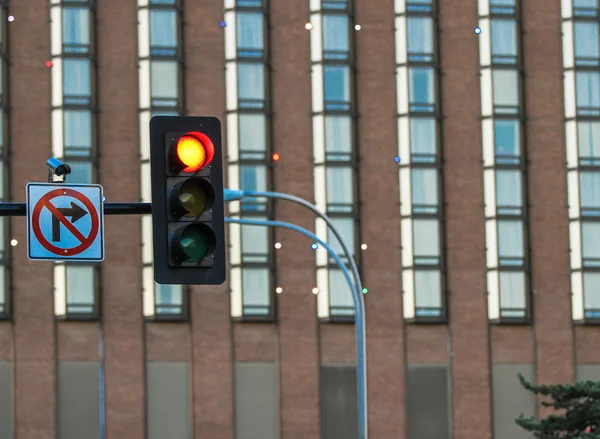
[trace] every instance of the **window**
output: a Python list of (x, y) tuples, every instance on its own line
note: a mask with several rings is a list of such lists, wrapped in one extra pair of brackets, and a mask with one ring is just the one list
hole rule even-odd
[(68, 53), (88, 53), (90, 49), (90, 24), (89, 9), (85, 8), (63, 8), (62, 13), (63, 29), (63, 52)]
[(600, 243), (600, 223), (596, 222), (583, 222), (581, 226), (582, 228), (582, 249), (583, 267), (600, 267), (600, 247), (596, 246), (599, 241)]
[(408, 25), (407, 29), (408, 35), (408, 57), (410, 61), (419, 62), (433, 62), (433, 21), (432, 17), (418, 17), (409, 17), (407, 21)]
[(350, 69), (346, 66), (338, 66), (326, 65), (323, 70), (324, 72), (325, 108), (331, 110), (349, 110), (350, 106)]
[[(355, 247), (359, 241), (360, 229), (357, 222), (359, 215), (355, 191), (357, 174), (355, 161), (354, 110), (354, 59), (353, 52), (354, 44), (353, 17), (348, 9), (348, 2), (344, 0), (318, 0), (311, 3), (311, 22), (322, 24), (311, 31), (312, 60), (313, 67), (312, 100), (314, 134), (314, 156), (315, 198), (324, 202), (323, 208), (336, 225), (350, 251), (357, 256)], [(319, 248), (316, 253), (317, 288), (322, 292), (317, 296), (318, 317), (333, 322), (348, 322), (353, 320), (354, 312), (353, 295), (342, 272), (334, 258)], [(331, 245), (344, 264), (350, 264), (332, 232), (316, 227), (319, 238)]]
[(174, 107), (178, 105), (179, 88), (178, 75), (178, 67), (177, 63), (170, 61), (153, 61), (151, 64), (151, 93), (153, 106)]
[(325, 59), (338, 59), (343, 60), (349, 58), (349, 18), (345, 15), (323, 15), (323, 55)]
[(505, 120), (499, 119), (494, 121), (495, 145), (494, 143), (496, 162), (499, 164), (518, 164), (520, 161), (520, 152), (521, 148), (520, 141), (520, 125), (518, 120)]
[[(268, 227), (247, 225), (242, 228), (242, 234), (241, 238), (242, 242), (242, 263), (268, 263), (269, 248)], [(252, 218), (255, 219), (266, 220), (266, 218)]]
[(580, 179), (581, 203), (581, 212), (583, 216), (596, 216), (600, 215), (600, 187), (592, 185), (600, 184), (600, 172), (593, 172), (583, 171), (579, 173)]
[[(355, 226), (355, 220), (351, 217), (333, 217), (331, 220), (333, 224), (337, 229), (349, 250), (352, 256), (355, 256), (356, 251)], [(344, 262), (348, 262), (340, 243), (333, 232), (328, 228), (327, 242), (335, 252)], [(332, 256), (329, 256), (329, 263), (333, 266), (337, 266), (337, 264)]]
[(177, 14), (175, 10), (150, 10), (150, 51), (151, 55), (175, 56), (177, 53), (178, 42), (177, 41)]
[[(262, 191), (272, 191), (270, 162), (272, 155), (270, 140), (270, 100), (269, 49), (266, 34), (269, 24), (268, 10), (261, 0), (238, 0), (225, 8), (225, 18), (229, 31), (225, 33), (226, 60), (228, 143), (230, 186), (235, 189)], [(231, 263), (229, 276), (231, 288), (231, 314), (233, 318), (251, 321), (267, 321), (275, 318), (275, 288), (273, 278), (275, 262), (275, 256), (272, 251), (272, 230), (263, 226), (231, 224), (229, 233)], [(271, 218), (270, 205), (267, 199), (260, 197), (246, 197), (229, 214), (234, 217), (263, 221)]]
[[(484, 161), (484, 198), (486, 214), (486, 245), (488, 309), (488, 320), (497, 323), (507, 323), (526, 322), (529, 317), (528, 290), (529, 277), (527, 260), (528, 254), (527, 206), (526, 193), (523, 188), (527, 178), (526, 170), (522, 169), (523, 144), (521, 113), (522, 102), (520, 76), (521, 63), (519, 42), (520, 22), (515, 0), (483, 0), (480, 4), (486, 15), (479, 16), (481, 29), (489, 26), (490, 32), (481, 34), (480, 45), (482, 52), (480, 68), (482, 72), (480, 78), (481, 96), (492, 96), (491, 114), (486, 104), (482, 105), (482, 131), (493, 135), (484, 135), (482, 145)], [(491, 55), (491, 66), (486, 59), (489, 51)], [(485, 1), (489, 1), (489, 8), (484, 6)]]
[(516, 22), (513, 20), (491, 20), (491, 40), (492, 62), (500, 64), (512, 64), (516, 63), (517, 51), (517, 41)]
[(583, 276), (583, 291), (584, 303), (585, 317), (591, 319), (596, 319), (600, 318), (600, 296), (597, 291), (600, 291), (600, 272), (586, 272)]
[(521, 215), (523, 203), (522, 198), (521, 172), (517, 170), (496, 170), (496, 202), (498, 215)]
[(406, 78), (406, 84), (399, 84), (398, 108), (399, 126), (398, 162), (400, 166), (401, 239), (404, 318), (410, 322), (439, 322), (445, 319), (443, 264), (442, 250), (444, 246), (443, 225), (443, 188), (438, 182), (443, 178), (439, 163), (442, 144), (439, 138), (438, 121), (437, 69), (438, 61), (436, 54), (437, 42), (437, 14), (433, 10), (431, 0), (401, 0), (396, 2), (396, 50), (397, 78)]
[(263, 46), (263, 18), (262, 14), (252, 13), (243, 13), (241, 12), (237, 14), (237, 27), (238, 31), (237, 38), (238, 55), (241, 57), (260, 58), (263, 54), (264, 47)]
[(350, 116), (337, 116), (329, 115), (325, 117), (325, 143), (326, 161), (350, 161), (352, 157), (352, 122)]
[(577, 66), (599, 66), (600, 56), (598, 24), (597, 22), (578, 22), (574, 24), (574, 43), (575, 61)]
[(245, 266), (242, 270), (242, 279), (244, 315), (268, 315), (270, 311), (269, 307), (270, 303), (270, 278), (268, 268), (246, 268)]
[(436, 139), (436, 119), (415, 118), (410, 119), (411, 155), (411, 161), (417, 163), (435, 163), (437, 160), (436, 156), (437, 152)]
[(74, 314), (86, 314), (93, 313), (94, 309), (94, 292), (95, 292), (93, 272), (94, 268), (90, 266), (86, 266), (66, 265), (67, 301), (67, 312)]
[(260, 64), (238, 63), (238, 70), (239, 79), (238, 83), (239, 103), (240, 108), (253, 108), (260, 109), (264, 107), (265, 93), (264, 80), (264, 65)]
[[(62, 119), (62, 123), (53, 124), (52, 149), (53, 155), (68, 162), (71, 170), (67, 183), (89, 184), (97, 182), (96, 173), (95, 99), (93, 87), (96, 70), (94, 38), (95, 7), (63, 2), (50, 4), (51, 16), (62, 18), (51, 22), (52, 46), (60, 48), (57, 53), (53, 53), (53, 62), (62, 67), (52, 77), (52, 87), (61, 90), (63, 94), (54, 92), (52, 105), (53, 121)], [(88, 264), (71, 264), (67, 262), (57, 263), (54, 268), (55, 306), (55, 316), (66, 319), (95, 319), (99, 317), (99, 298), (98, 287), (100, 266)]]
[(440, 251), (439, 226), (438, 221), (434, 219), (419, 219), (421, 218), (413, 220), (414, 240), (414, 261), (415, 265), (439, 265)]
[(354, 316), (354, 305), (353, 296), (348, 283), (342, 271), (336, 268), (329, 268), (329, 289), (330, 313), (332, 317), (341, 316)]
[(412, 193), (413, 211), (416, 213), (427, 213), (436, 214), (438, 210), (438, 193), (437, 170), (429, 168), (414, 168), (412, 172)]
[[(140, 126), (148, 126), (149, 120), (156, 115), (176, 116), (183, 113), (181, 88), (182, 80), (182, 45), (180, 39), (181, 17), (176, 0), (138, 0), (138, 14), (143, 18), (138, 21), (139, 33), (147, 36), (139, 41), (140, 109)], [(155, 321), (180, 321), (188, 318), (188, 289), (180, 285), (161, 285), (154, 281), (152, 265), (153, 261), (152, 223), (149, 215), (143, 215), (142, 220), (142, 258), (144, 315), (147, 319)], [(148, 139), (142, 138), (140, 143), (141, 197), (143, 202), (150, 202), (150, 164)]]
[(498, 244), (499, 262), (501, 266), (521, 266), (523, 263), (524, 254), (523, 241), (523, 223), (519, 221), (502, 220), (498, 222)]
[(429, 68), (410, 68), (409, 73), (410, 101), (410, 111), (421, 112), (433, 112), (435, 108), (434, 77), (433, 69)]
[(494, 112), (498, 114), (517, 114), (519, 111), (519, 99), (518, 72), (515, 70), (494, 70), (492, 78), (493, 84), (494, 106)]
[(86, 59), (65, 59), (63, 62), (63, 89), (65, 104), (72, 104), (89, 105), (91, 95), (90, 70), (90, 60)]
[(581, 121), (577, 123), (578, 154), (579, 154), (580, 166), (585, 166), (600, 165), (600, 121), (596, 121), (592, 122), (588, 121)]
[(441, 274), (439, 270), (417, 270), (414, 275), (416, 296), (415, 313), (417, 318), (440, 318), (442, 315), (442, 304), (441, 299), (442, 295), (441, 288)]
[(69, 155), (84, 156), (89, 156), (92, 152), (92, 116), (91, 112), (83, 110), (66, 110), (64, 113), (64, 149), (69, 151)]
[(578, 71), (576, 74), (576, 91), (577, 113), (582, 116), (600, 116), (600, 72), (582, 71)]

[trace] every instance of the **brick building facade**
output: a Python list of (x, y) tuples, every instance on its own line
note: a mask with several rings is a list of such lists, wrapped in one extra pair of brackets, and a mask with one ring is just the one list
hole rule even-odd
[[(26, 182), (46, 180), (45, 159), (54, 155), (74, 166), (73, 181), (102, 183), (107, 201), (149, 201), (148, 122), (153, 114), (215, 115), (223, 120), (228, 187), (287, 192), (313, 201), (333, 217), (355, 250), (365, 288), (367, 313), (369, 425), (370, 439), (510, 439), (524, 437), (511, 420), (521, 412), (535, 413), (537, 405), (517, 384), (518, 371), (540, 384), (600, 378), (600, 283), (596, 282), (600, 232), (595, 229), (599, 207), (596, 152), (600, 155), (600, 77), (599, 5), (593, 0), (317, 0), (80, 0), (1, 0), (0, 23), (2, 46), (2, 160), (4, 201), (24, 201)], [(0, 438), (215, 439), (331, 439), (355, 437), (354, 330), (348, 292), (335, 267), (303, 237), (287, 230), (229, 229), (230, 275), (224, 286), (179, 288), (153, 284), (149, 217), (110, 216), (106, 218), (106, 260), (98, 266), (75, 266), (27, 260), (25, 218), (5, 219), (1, 272), (5, 283), (0, 298)], [(309, 212), (289, 203), (254, 201), (229, 204), (230, 215), (287, 220), (324, 235)]]

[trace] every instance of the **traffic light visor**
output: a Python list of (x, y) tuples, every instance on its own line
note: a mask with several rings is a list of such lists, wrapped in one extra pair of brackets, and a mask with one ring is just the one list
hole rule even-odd
[(188, 173), (193, 173), (198, 171), (211, 163), (214, 156), (214, 145), (208, 136), (198, 132), (189, 132), (180, 137), (177, 141), (176, 148), (176, 155), (182, 167), (182, 171)]

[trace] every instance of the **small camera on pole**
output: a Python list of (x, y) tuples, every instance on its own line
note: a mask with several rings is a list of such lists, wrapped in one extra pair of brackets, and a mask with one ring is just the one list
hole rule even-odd
[(66, 180), (66, 176), (72, 172), (70, 166), (55, 158), (51, 158), (47, 161), (46, 166), (48, 170), (48, 183), (64, 183)]

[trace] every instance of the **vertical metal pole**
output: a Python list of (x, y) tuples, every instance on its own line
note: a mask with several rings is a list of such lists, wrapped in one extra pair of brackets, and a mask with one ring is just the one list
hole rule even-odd
[(105, 391), (104, 368), (104, 338), (103, 325), (99, 323), (99, 367), (99, 398), (100, 420), (100, 439), (105, 439)]

